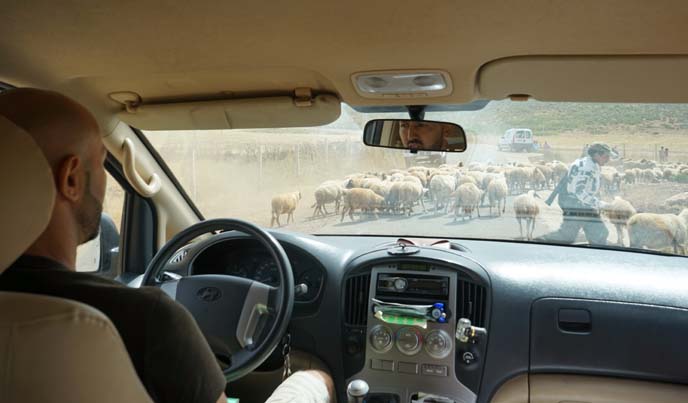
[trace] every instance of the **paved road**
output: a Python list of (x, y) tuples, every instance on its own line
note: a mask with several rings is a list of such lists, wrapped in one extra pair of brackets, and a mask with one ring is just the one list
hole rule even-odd
[(497, 164), (504, 164), (514, 162), (521, 162), (526, 163), (531, 162), (529, 158), (536, 159), (542, 156), (543, 154), (515, 152), (508, 152), (498, 151), (495, 145), (471, 142), (469, 138), (469, 146), (465, 153), (449, 153), (447, 157), (447, 163), (452, 164), (462, 161), (465, 165), (474, 161), (484, 163), (491, 162)]

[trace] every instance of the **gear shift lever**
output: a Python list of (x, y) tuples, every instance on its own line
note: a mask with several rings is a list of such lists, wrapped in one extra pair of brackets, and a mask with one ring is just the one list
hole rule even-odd
[(347, 397), (348, 403), (362, 403), (366, 397), (369, 391), (369, 386), (367, 382), (361, 379), (355, 379), (350, 382), (347, 387)]

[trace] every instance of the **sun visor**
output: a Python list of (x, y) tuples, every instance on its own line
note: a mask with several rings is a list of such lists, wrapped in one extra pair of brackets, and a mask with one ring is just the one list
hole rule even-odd
[(526, 56), (501, 59), (486, 63), (480, 70), (477, 79), (479, 98), (494, 100), (507, 98), (514, 95), (525, 95), (543, 101), (627, 102), (634, 103), (683, 103), (688, 101), (688, 57), (684, 56)]
[(339, 117), (341, 110), (339, 98), (329, 94), (321, 94), (311, 98), (303, 99), (287, 96), (177, 103), (151, 104), (144, 104), (128, 108), (118, 114), (119, 119), (134, 127), (145, 130), (196, 130), (296, 127), (322, 126), (331, 123)]

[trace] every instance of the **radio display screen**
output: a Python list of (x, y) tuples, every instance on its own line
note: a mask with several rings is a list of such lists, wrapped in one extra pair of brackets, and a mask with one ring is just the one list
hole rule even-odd
[(403, 270), (412, 271), (429, 271), (431, 268), (431, 266), (427, 264), (423, 263), (417, 263), (406, 262), (399, 264), (398, 269), (399, 270), (405, 271)]

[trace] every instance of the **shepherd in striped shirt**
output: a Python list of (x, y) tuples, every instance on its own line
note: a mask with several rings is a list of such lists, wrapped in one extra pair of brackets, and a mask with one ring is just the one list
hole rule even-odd
[(600, 211), (608, 204), (599, 198), (601, 166), (605, 165), (609, 160), (612, 152), (610, 147), (603, 143), (592, 143), (587, 150), (587, 156), (578, 159), (570, 166), (566, 179), (566, 185), (558, 195), (558, 203), (563, 212), (563, 221), (559, 229), (537, 239), (546, 242), (574, 243), (581, 229), (583, 230), (587, 239), (590, 244), (603, 245), (607, 243), (608, 231), (600, 216)]

